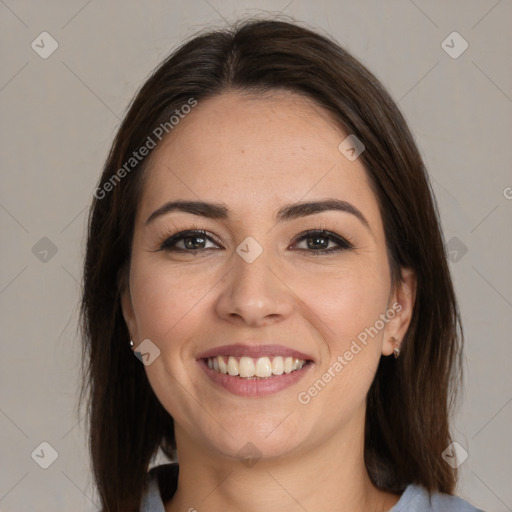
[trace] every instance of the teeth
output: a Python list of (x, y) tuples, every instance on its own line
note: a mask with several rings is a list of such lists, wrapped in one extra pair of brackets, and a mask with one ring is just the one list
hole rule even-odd
[(228, 360), (227, 370), (230, 376), (235, 376), (239, 375), (238, 366), (238, 364), (236, 360), (233, 356), (230, 356)]
[(255, 370), (255, 375), (258, 377), (270, 377), (272, 374), (272, 366), (269, 358), (267, 357), (262, 357), (257, 360)]
[(293, 365), (293, 359), (290, 357), (288, 357), (284, 359), (284, 372), (287, 374), (291, 373)]
[(238, 367), (238, 372), (240, 376), (245, 378), (249, 377), (253, 377), (255, 374), (255, 366), (252, 358), (248, 357), (241, 357)]
[(278, 356), (272, 358), (267, 356), (256, 359), (244, 356), (238, 359), (232, 356), (227, 357), (227, 363), (223, 356), (212, 357), (207, 359), (207, 364), (209, 368), (219, 373), (228, 374), (232, 376), (239, 376), (243, 378), (267, 378), (273, 375), (281, 375), (284, 373), (288, 374), (301, 368), (305, 365), (306, 361), (295, 358)]
[(284, 371), (284, 362), (283, 357), (279, 356), (273, 358), (272, 363), (272, 373), (275, 375), (281, 375)]
[(228, 373), (228, 367), (226, 363), (222, 357), (220, 356), (219, 356), (215, 359), (218, 361), (219, 367), (220, 372), (225, 374)]

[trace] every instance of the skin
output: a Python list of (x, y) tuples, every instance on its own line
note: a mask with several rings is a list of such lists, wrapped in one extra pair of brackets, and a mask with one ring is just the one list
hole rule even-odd
[[(296, 94), (281, 92), (251, 97), (232, 90), (199, 103), (154, 152), (136, 217), (129, 285), (122, 295), (123, 313), (135, 346), (148, 337), (162, 353), (145, 371), (155, 393), (174, 420), (181, 472), (176, 494), (165, 506), (166, 512), (194, 509), (214, 511), (307, 510), (386, 511), (398, 501), (399, 495), (382, 492), (371, 483), (363, 461), (366, 397), (381, 357), (393, 354), (392, 336), (401, 342), (410, 323), (417, 283), (413, 271), (402, 268), (403, 285), (392, 287), (381, 216), (361, 160), (349, 161), (337, 148), (346, 136), (324, 110), (310, 100)], [(287, 389), (266, 397), (239, 397), (212, 383), (196, 362), (196, 355), (213, 347), (250, 340), (283, 344), (311, 355), (315, 362), (303, 379)], [(298, 402), (298, 392), (305, 391), (346, 352), (357, 335), (373, 324), (397, 302), (402, 308), (307, 405)], [(276, 224), (275, 213), (285, 204), (330, 198), (345, 200), (357, 208), (368, 221), (370, 230), (351, 213), (332, 210)], [(229, 220), (216, 220), (174, 210), (145, 225), (147, 217), (166, 202), (177, 199), (222, 202), (230, 209)], [(355, 247), (319, 256), (298, 236), (309, 229), (325, 229), (349, 240)], [(176, 232), (200, 228), (213, 236), (194, 254), (160, 250), (161, 242)], [(242, 259), (235, 250), (250, 235), (262, 246), (263, 253), (251, 264)], [(255, 446), (261, 458), (250, 468), (242, 462), (237, 452), (249, 442)]]

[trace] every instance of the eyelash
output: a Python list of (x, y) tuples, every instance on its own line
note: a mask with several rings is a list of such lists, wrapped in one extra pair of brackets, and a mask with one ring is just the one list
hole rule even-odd
[[(295, 244), (316, 236), (327, 239), (336, 243), (338, 247), (323, 250), (301, 249), (297, 250), (309, 252), (314, 255), (323, 255), (332, 254), (340, 251), (354, 249), (354, 245), (347, 239), (327, 230), (322, 228), (316, 229), (308, 230), (301, 234), (295, 239), (294, 244)], [(208, 235), (206, 231), (196, 228), (188, 230), (182, 231), (172, 235), (173, 236), (166, 237), (158, 243), (159, 247), (158, 251), (189, 253), (195, 254), (209, 249), (210, 248), (192, 250), (176, 248), (175, 244), (180, 241), (190, 238), (201, 237), (214, 243), (220, 245), (214, 238)]]

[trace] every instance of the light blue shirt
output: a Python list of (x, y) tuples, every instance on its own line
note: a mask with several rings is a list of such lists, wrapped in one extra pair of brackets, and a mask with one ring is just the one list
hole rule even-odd
[[(474, 507), (462, 499), (458, 497), (446, 494), (436, 493), (430, 494), (422, 487), (411, 483), (405, 490), (399, 500), (392, 508), (389, 512), (485, 512)], [(160, 493), (157, 480), (155, 474), (149, 476), (149, 485), (148, 490), (142, 500), (140, 512), (165, 512), (164, 505)]]

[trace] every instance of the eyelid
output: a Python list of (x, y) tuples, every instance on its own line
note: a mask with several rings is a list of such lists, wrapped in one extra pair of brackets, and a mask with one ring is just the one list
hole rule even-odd
[[(159, 239), (158, 246), (158, 251), (165, 250), (169, 247), (174, 247), (170, 244), (175, 243), (183, 240), (188, 238), (192, 238), (196, 236), (202, 236), (207, 239), (223, 248), (222, 244), (218, 241), (214, 235), (203, 229), (194, 227), (189, 229), (178, 231), (170, 235), (166, 235)], [(176, 249), (177, 251), (190, 252), (195, 252), (192, 250), (180, 249)], [(202, 251), (199, 248), (198, 251)]]
[[(216, 236), (202, 228), (193, 226), (188, 229), (178, 231), (165, 235), (159, 239), (157, 251), (169, 251), (191, 253), (202, 252), (213, 248), (195, 249), (189, 249), (176, 248), (175, 244), (185, 239), (197, 236), (201, 236), (223, 249), (224, 248), (221, 242), (217, 240)], [(329, 254), (341, 251), (354, 249), (355, 245), (348, 237), (339, 235), (321, 226), (317, 228), (310, 229), (298, 234), (290, 243), (287, 247), (293, 246), (310, 237), (317, 236), (323, 237), (336, 244), (335, 248), (317, 250), (307, 249), (296, 249), (296, 250), (315, 255)]]
[(347, 237), (339, 235), (325, 228), (317, 228), (308, 230), (300, 234), (295, 238), (293, 243), (295, 244), (315, 235), (329, 239), (337, 244), (337, 248), (333, 248), (324, 250), (316, 250), (298, 249), (314, 254), (324, 254), (333, 253), (342, 250), (347, 250), (354, 249), (355, 245)]

